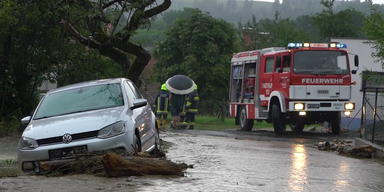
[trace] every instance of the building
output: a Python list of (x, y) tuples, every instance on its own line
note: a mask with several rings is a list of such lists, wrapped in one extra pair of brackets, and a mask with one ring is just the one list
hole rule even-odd
[[(371, 54), (376, 51), (370, 45), (365, 43), (368, 39), (344, 38), (331, 38), (331, 42), (338, 42), (343, 44), (347, 44), (347, 48), (350, 52), (349, 60), (351, 61), (351, 70), (357, 69), (357, 73), (352, 76), (352, 82), (356, 82), (356, 85), (352, 87), (352, 101), (355, 101), (356, 105), (355, 107), (355, 111), (351, 114), (350, 118), (342, 118), (342, 128), (346, 127), (350, 130), (355, 130), (360, 128), (361, 120), (361, 111), (363, 104), (363, 93), (361, 89), (363, 81), (361, 74), (363, 71), (368, 70), (378, 72), (383, 72), (384, 69), (381, 63), (375, 62), (376, 58), (373, 58)], [(359, 57), (359, 67), (357, 68), (353, 66), (353, 59), (354, 55), (351, 54), (357, 54)]]

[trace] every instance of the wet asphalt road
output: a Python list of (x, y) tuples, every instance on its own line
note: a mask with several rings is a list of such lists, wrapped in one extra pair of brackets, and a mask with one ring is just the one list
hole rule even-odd
[[(372, 159), (356, 159), (338, 155), (334, 152), (320, 151), (314, 144), (320, 141), (337, 139), (331, 135), (319, 133), (315, 134), (309, 133), (302, 136), (275, 136), (271, 131), (254, 131), (246, 133), (233, 130), (223, 131), (190, 131), (169, 131), (161, 133), (162, 139), (173, 144), (167, 151), (167, 158), (175, 162), (183, 162), (194, 165), (194, 169), (188, 169), (184, 177), (146, 176), (142, 177), (104, 178), (85, 175), (77, 175), (54, 178), (48, 178), (36, 176), (24, 176), (0, 178), (0, 191), (322, 191), (384, 191), (384, 165)], [(15, 153), (11, 152), (3, 153), (7, 154), (7, 158), (14, 157)], [(0, 154), (0, 160), (5, 158)], [(10, 146), (12, 142), (8, 142)]]

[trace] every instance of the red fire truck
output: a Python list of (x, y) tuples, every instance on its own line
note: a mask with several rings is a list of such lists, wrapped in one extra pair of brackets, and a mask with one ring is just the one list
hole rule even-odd
[(331, 43), (289, 43), (287, 48), (281, 47), (275, 47), (237, 53), (233, 54), (231, 61), (231, 70), (229, 100), (231, 117), (236, 117), (236, 125), (240, 125), (241, 130), (251, 131), (255, 120), (273, 123), (275, 133), (279, 135), (286, 133), (286, 128), (288, 124), (294, 133), (300, 133), (306, 125), (329, 121), (333, 134), (339, 134), (341, 129), (341, 113), (348, 118), (355, 107), (355, 103), (351, 101), (351, 86), (355, 84), (351, 82), (351, 74), (356, 74), (356, 70), (350, 70), (349, 57), (353, 58), (355, 67), (358, 67), (358, 56), (345, 50), (347, 44)]

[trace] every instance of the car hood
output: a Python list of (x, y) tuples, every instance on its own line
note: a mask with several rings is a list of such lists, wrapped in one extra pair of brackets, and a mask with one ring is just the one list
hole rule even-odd
[(61, 136), (67, 133), (72, 134), (80, 133), (99, 130), (104, 127), (116, 122), (120, 120), (124, 107), (113, 107), (115, 108), (110, 108), (78, 113), (60, 116), (43, 119), (36, 120), (32, 120), (25, 130), (22, 136), (34, 139), (40, 139)]

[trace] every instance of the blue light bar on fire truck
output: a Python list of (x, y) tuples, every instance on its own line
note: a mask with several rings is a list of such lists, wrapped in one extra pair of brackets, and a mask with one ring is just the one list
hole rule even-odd
[(300, 48), (304, 47), (321, 48), (347, 48), (347, 46), (346, 44), (332, 43), (288, 43), (288, 48)]

